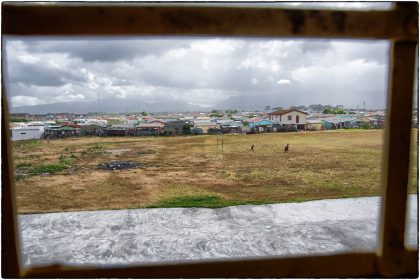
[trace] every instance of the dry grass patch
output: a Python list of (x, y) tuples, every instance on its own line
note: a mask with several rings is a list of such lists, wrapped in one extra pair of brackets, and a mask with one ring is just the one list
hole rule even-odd
[[(251, 203), (255, 204), (311, 200), (315, 199), (381, 195), (381, 161), (383, 132), (379, 130), (342, 130), (338, 131), (258, 134), (254, 135), (224, 135), (224, 150), (221, 149), (221, 137), (217, 135), (174, 137), (92, 137), (30, 142), (13, 144), (13, 154), (16, 166), (36, 166), (48, 164), (66, 164), (66, 169), (58, 173), (45, 176), (35, 175), (16, 182), (18, 209), (20, 213), (105, 209), (118, 209), (138, 207), (183, 206), (201, 205), (207, 207), (215, 207)], [(144, 168), (128, 170), (102, 171), (96, 168), (99, 163), (116, 160), (140, 162)], [(409, 192), (417, 192), (417, 146), (413, 143)], [(283, 148), (288, 143), (290, 147), (289, 153), (284, 153)], [(250, 151), (251, 145), (255, 145), (255, 152)], [(417, 132), (413, 130), (413, 140)]]

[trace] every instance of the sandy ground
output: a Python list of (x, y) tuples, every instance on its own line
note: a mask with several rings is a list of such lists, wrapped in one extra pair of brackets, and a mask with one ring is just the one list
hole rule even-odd
[[(127, 264), (167, 261), (209, 259), (217, 258), (320, 254), (350, 251), (371, 251), (376, 248), (378, 241), (378, 221), (380, 206), (380, 197), (365, 197), (363, 198), (335, 199), (299, 203), (235, 206), (217, 209), (193, 208), (118, 210), (75, 212), (23, 215), (19, 215), (22, 249), (22, 261), (25, 266), (32, 266), (50, 263), (61, 263), (77, 265), (97, 264), (102, 265)], [(410, 247), (417, 247), (418, 225), (417, 195), (410, 195), (407, 242)]]

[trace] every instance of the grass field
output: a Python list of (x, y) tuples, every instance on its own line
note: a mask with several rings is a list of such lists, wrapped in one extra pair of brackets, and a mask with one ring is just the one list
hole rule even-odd
[[(25, 213), (151, 207), (221, 207), (230, 205), (296, 202), (318, 199), (381, 195), (381, 164), (383, 132), (379, 130), (342, 130), (336, 131), (258, 134), (256, 135), (224, 135), (224, 146), (221, 150), (221, 136), (144, 137), (72, 138), (47, 142), (46, 140), (13, 142), (13, 151), (16, 173), (16, 193), (19, 213)], [(112, 160), (135, 160), (143, 164), (139, 169), (107, 171), (98, 169), (96, 165)], [(413, 133), (412, 163), (409, 188), (410, 193), (417, 192), (417, 148), (416, 129)], [(288, 153), (282, 152), (286, 142), (291, 146)], [(255, 152), (250, 151), (251, 145), (255, 145)]]

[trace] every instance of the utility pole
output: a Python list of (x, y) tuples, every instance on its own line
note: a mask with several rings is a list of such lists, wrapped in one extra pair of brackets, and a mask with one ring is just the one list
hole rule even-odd
[(363, 100), (364, 112), (366, 112), (365, 100), (364, 102)]
[(224, 143), (223, 134), (223, 130), (222, 125), (220, 125), (221, 133), (221, 142), (222, 152), (223, 150)]
[(223, 150), (224, 141), (223, 138), (223, 130), (221, 130), (222, 136), (222, 152)]
[(97, 113), (99, 116), (99, 96), (100, 94), (98, 90), (97, 95)]

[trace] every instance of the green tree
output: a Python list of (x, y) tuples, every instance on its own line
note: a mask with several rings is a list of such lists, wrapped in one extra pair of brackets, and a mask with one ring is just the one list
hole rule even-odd
[(10, 118), (10, 122), (28, 122), (30, 121), (24, 118)]
[(148, 115), (147, 112), (143, 111), (141, 113), (142, 116), (147, 116)]
[(327, 108), (323, 110), (323, 113), (326, 114), (346, 114), (346, 112), (342, 109), (337, 109), (337, 108), (335, 109)]
[(233, 115), (231, 114), (236, 114), (238, 111), (235, 109), (231, 110), (233, 109), (227, 109), (225, 112), (228, 114)]
[(183, 134), (187, 135), (191, 134), (191, 127), (194, 127), (190, 124), (185, 124), (183, 127)]
[(363, 122), (360, 126), (361, 129), (370, 129), (373, 127), (367, 122)]
[(111, 125), (116, 124), (121, 124), (125, 123), (121, 120), (117, 119), (112, 119), (110, 120), (109, 121), (109, 122)]
[(209, 116), (214, 117), (223, 117), (224, 115), (225, 114), (221, 111), (217, 110), (212, 110), (211, 115)]

